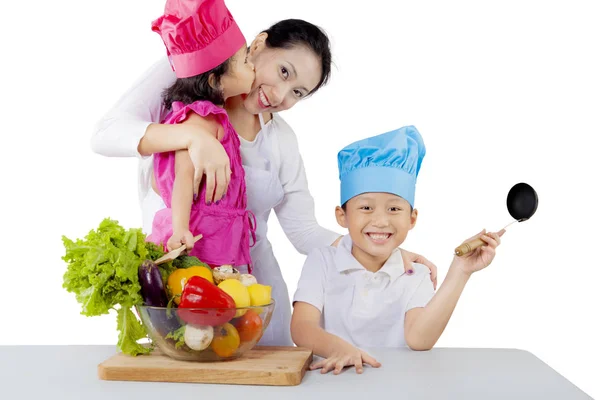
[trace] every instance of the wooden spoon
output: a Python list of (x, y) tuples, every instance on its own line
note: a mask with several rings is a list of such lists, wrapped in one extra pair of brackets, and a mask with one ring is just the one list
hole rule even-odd
[[(166, 254), (161, 257), (154, 262), (157, 265), (171, 261), (175, 260), (178, 256), (180, 256), (183, 251), (186, 250), (186, 245), (182, 245), (182, 246), (174, 250), (173, 250)], [(203, 237), (203, 236), (204, 235), (200, 234), (194, 237), (194, 243), (195, 243)]]

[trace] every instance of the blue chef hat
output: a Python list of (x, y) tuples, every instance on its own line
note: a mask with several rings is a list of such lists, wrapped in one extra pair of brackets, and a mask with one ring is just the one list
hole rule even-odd
[(341, 183), (341, 204), (346, 203), (351, 198), (366, 192), (382, 192), (391, 193), (402, 197), (414, 207), (414, 201), (416, 181), (426, 150), (422, 137), (414, 126), (409, 126), (355, 142), (347, 146), (338, 153), (338, 160), (339, 176)]

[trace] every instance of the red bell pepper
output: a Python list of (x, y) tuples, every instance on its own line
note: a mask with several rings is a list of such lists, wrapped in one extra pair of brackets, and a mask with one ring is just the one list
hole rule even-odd
[(181, 319), (190, 324), (205, 326), (216, 326), (221, 325), (231, 320), (234, 316), (236, 312), (234, 299), (228, 294), (206, 279), (199, 276), (192, 276), (187, 281), (181, 295), (181, 300), (178, 309), (178, 313)]

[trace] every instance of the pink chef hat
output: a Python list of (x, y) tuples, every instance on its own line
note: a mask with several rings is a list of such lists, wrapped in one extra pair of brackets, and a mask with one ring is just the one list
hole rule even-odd
[(152, 23), (152, 31), (159, 33), (167, 49), (173, 70), (178, 78), (191, 77), (208, 71), (218, 66), (236, 53), (245, 43), (245, 38), (226, 6), (223, 0), (166, 0), (164, 15)]

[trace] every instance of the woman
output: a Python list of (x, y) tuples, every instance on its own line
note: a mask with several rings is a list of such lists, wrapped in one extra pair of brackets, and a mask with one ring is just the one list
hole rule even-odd
[[(319, 226), (314, 216), (314, 201), (308, 189), (304, 167), (294, 132), (276, 112), (288, 109), (315, 92), (329, 80), (331, 61), (329, 39), (318, 27), (305, 21), (291, 19), (281, 21), (260, 33), (250, 45), (248, 59), (255, 65), (256, 79), (249, 94), (231, 99), (224, 105), (231, 122), (240, 137), (242, 158), (246, 176), (248, 207), (257, 218), (256, 242), (251, 252), (255, 275), (258, 281), (271, 286), (276, 305), (271, 322), (261, 340), (261, 344), (277, 345), (292, 345), (290, 331), (291, 309), (287, 287), (267, 237), (267, 218), (274, 208), (285, 234), (299, 252), (306, 254), (314, 248), (337, 243), (341, 235)], [(140, 156), (139, 175), (139, 192), (145, 232), (150, 232), (154, 214), (166, 206), (152, 188), (152, 154), (183, 149), (188, 150), (196, 171), (194, 189), (196, 194), (201, 180), (204, 175), (207, 188), (206, 193), (214, 193), (204, 201), (218, 201), (227, 188), (229, 176), (229, 161), (223, 148), (215, 137), (198, 129), (193, 130), (189, 125), (163, 125), (155, 122), (161, 121), (165, 113), (160, 94), (176, 80), (166, 58), (153, 66), (121, 99), (99, 123), (92, 140), (92, 147), (95, 152), (107, 156)], [(406, 270), (410, 269), (412, 261), (423, 263), (432, 270), (431, 279), (436, 282), (436, 267), (419, 255), (402, 251)]]

